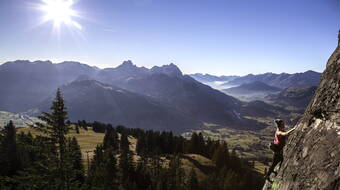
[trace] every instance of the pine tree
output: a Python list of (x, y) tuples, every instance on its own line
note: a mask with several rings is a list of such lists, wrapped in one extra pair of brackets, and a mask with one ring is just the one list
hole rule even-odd
[(183, 169), (181, 166), (181, 160), (179, 156), (177, 155), (170, 160), (168, 172), (169, 189), (183, 189), (185, 188), (184, 183), (185, 185), (185, 174)]
[(195, 133), (193, 133), (190, 140), (187, 148), (187, 152), (190, 153), (197, 153), (198, 151), (198, 147), (197, 147), (199, 143), (198, 142), (198, 138), (199, 138), (197, 134)]
[(94, 151), (93, 159), (91, 161), (88, 173), (88, 176), (91, 177), (95, 176), (97, 169), (101, 164), (101, 163), (104, 159), (104, 153), (103, 146), (101, 145), (97, 145), (95, 150)]
[(57, 145), (58, 149), (58, 167), (61, 186), (60, 188), (70, 190), (69, 180), (66, 175), (65, 166), (66, 142), (66, 135), (69, 131), (69, 126), (66, 125), (67, 115), (66, 106), (65, 108), (63, 97), (59, 88), (56, 93), (56, 97), (52, 104), (51, 109), (52, 113), (43, 112), (42, 116), (39, 116), (39, 119), (43, 121), (44, 123), (37, 122), (34, 126), (31, 126), (35, 129), (47, 135), (51, 142)]
[[(111, 147), (115, 145), (110, 145), (110, 137), (113, 133), (107, 131), (105, 137), (106, 135), (106, 139), (103, 140), (103, 144), (107, 143), (106, 144), (107, 148), (104, 148), (104, 145), (98, 145), (95, 150), (93, 158), (91, 162), (89, 171), (88, 172), (88, 177), (87, 184), (89, 187), (89, 189), (118, 189), (117, 167), (116, 154), (117, 153), (113, 147)], [(113, 135), (116, 136), (116, 134)]]
[(71, 121), (69, 120), (67, 120), (66, 123), (67, 125), (71, 125)]
[(184, 146), (185, 142), (184, 144), (185, 140), (181, 137), (178, 137), (175, 143), (175, 145), (174, 152), (178, 154), (180, 154), (184, 152)]
[(205, 151), (205, 142), (202, 133), (196, 134), (198, 133), (193, 133), (189, 142), (188, 148), (187, 149), (188, 153), (190, 153), (199, 154), (204, 156), (206, 154)]
[(129, 146), (130, 144), (128, 140), (128, 137), (125, 131), (124, 130), (121, 134), (120, 143), (120, 151), (125, 151), (123, 150), (129, 151)]
[(82, 162), (82, 157), (81, 150), (76, 138), (74, 136), (73, 138), (68, 140), (68, 144), (67, 155), (68, 156), (67, 160), (69, 163), (68, 173), (72, 174), (73, 175), (68, 177), (70, 177), (72, 181), (70, 182), (80, 184), (84, 183), (85, 178), (84, 173), (84, 168)]
[(204, 155), (205, 155), (205, 141), (203, 136), (202, 133), (199, 133), (198, 135), (197, 150), (198, 148), (197, 153), (197, 154)]
[(151, 185), (152, 181), (151, 182), (150, 169), (148, 166), (148, 159), (142, 156), (140, 160), (139, 160), (135, 171), (136, 177), (136, 182), (138, 189), (144, 190), (148, 189)]
[(145, 136), (142, 136), (138, 138), (136, 146), (136, 152), (140, 155), (145, 156), (146, 151), (147, 153), (146, 149), (146, 145), (147, 147), (146, 142)]
[(35, 154), (34, 151), (34, 139), (31, 133), (29, 131), (26, 135), (24, 132), (19, 132), (21, 133), (17, 134), (17, 143), (18, 159), (20, 160), (21, 168), (25, 168), (32, 165), (32, 161)]
[(195, 173), (194, 169), (192, 169), (189, 174), (187, 182), (187, 190), (198, 190), (199, 188), (199, 184), (197, 178), (196, 171)]
[(224, 177), (224, 178), (225, 179), (221, 178), (221, 182), (224, 184), (220, 185), (226, 190), (231, 189), (237, 189), (236, 185), (241, 181), (241, 180), (237, 178), (236, 173), (233, 171), (229, 170), (222, 176), (221, 177), (225, 176)]
[(229, 153), (227, 145), (224, 141), (215, 151), (212, 158), (217, 167), (217, 168), (221, 169), (226, 166), (228, 165), (229, 159)]
[(241, 168), (242, 164), (240, 158), (238, 158), (237, 154), (235, 149), (233, 149), (231, 153), (230, 160), (230, 164), (232, 169), (236, 171), (240, 171), (242, 170), (242, 166)]
[(76, 124), (75, 127), (76, 133), (79, 134), (80, 134), (79, 126)]
[(106, 150), (105, 151), (105, 155), (104, 168), (105, 180), (104, 185), (104, 189), (116, 189), (117, 187), (116, 181), (117, 175), (117, 170), (116, 166), (117, 162), (115, 156), (115, 155), (112, 149), (108, 149)]
[(212, 141), (210, 144), (209, 141), (207, 146), (209, 157), (210, 158), (212, 159), (215, 152), (219, 147), (220, 146), (220, 142), (218, 141)]
[(103, 145), (104, 149), (113, 148), (114, 150), (118, 149), (118, 137), (116, 132), (114, 128), (110, 125), (106, 128), (105, 137), (104, 135)]
[(119, 162), (119, 166), (121, 170), (122, 175), (121, 179), (123, 182), (129, 178), (134, 172), (133, 162), (132, 157), (132, 153), (129, 151), (125, 149), (121, 151)]
[(16, 136), (16, 132), (15, 127), (12, 121), (10, 121), (4, 128), (1, 132), (2, 138), (1, 137), (0, 152), (0, 175), (9, 176), (10, 176), (14, 175), (19, 168), (20, 167), (20, 163), (18, 157), (17, 149)]
[(43, 136), (37, 136), (33, 138), (30, 134), (27, 135), (21, 134), (17, 136), (18, 147), (21, 163), (23, 163), (23, 168), (14, 178), (16, 182), (14, 189), (25, 189), (29, 190), (36, 189), (66, 189), (60, 185), (64, 183), (63, 182), (59, 175), (58, 160), (57, 152), (55, 144), (52, 143), (49, 137)]

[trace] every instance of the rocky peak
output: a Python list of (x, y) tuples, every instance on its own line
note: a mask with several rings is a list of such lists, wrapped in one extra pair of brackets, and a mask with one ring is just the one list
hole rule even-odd
[(150, 70), (154, 73), (160, 73), (165, 74), (169, 76), (175, 77), (179, 77), (183, 75), (181, 71), (175, 64), (171, 63), (168, 65), (164, 65), (160, 67), (156, 66), (155, 66)]
[(139, 69), (140, 71), (140, 68), (133, 64), (134, 63), (130, 60), (126, 60), (128, 61), (123, 61), (123, 63), (115, 68), (116, 71), (119, 71), (124, 73), (128, 73), (132, 72), (133, 73), (138, 71)]
[(75, 65), (81, 65), (81, 63), (80, 62), (72, 61), (64, 61), (58, 64), (62, 64)]
[(331, 56), (328, 61), (326, 69), (322, 74), (321, 81), (316, 91), (315, 95), (298, 124), (296, 129), (289, 138), (287, 145), (284, 150), (284, 161), (281, 167), (277, 166), (276, 170), (279, 171), (277, 175), (272, 174), (273, 183), (266, 181), (263, 190), (275, 189), (286, 190), (314, 189), (333, 190), (340, 189), (340, 169), (339, 165), (340, 157), (340, 80), (340, 44)]
[(307, 74), (309, 73), (312, 74), (316, 74), (318, 73), (312, 70), (308, 70), (308, 71), (303, 72)]
[(44, 61), (38, 60), (37, 61), (31, 62), (29, 63), (34, 64), (47, 64), (52, 65), (52, 62), (49, 60)]
[(126, 60), (128, 61), (123, 61), (123, 63), (118, 67), (136, 67), (131, 60)]

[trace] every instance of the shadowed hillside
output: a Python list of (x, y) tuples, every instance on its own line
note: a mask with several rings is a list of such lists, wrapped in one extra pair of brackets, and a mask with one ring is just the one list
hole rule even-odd
[[(66, 105), (70, 114), (70, 120), (74, 121), (86, 119), (88, 121), (99, 121), (120, 125), (130, 126), (133, 128), (138, 128), (162, 130), (171, 130), (175, 132), (191, 129), (200, 128), (202, 124), (197, 120), (186, 115), (170, 106), (160, 103), (149, 97), (134, 93), (128, 91), (117, 87), (104, 84), (94, 80), (78, 80), (66, 85), (62, 86), (61, 89), (65, 98)], [(54, 98), (50, 97), (43, 103), (39, 106), (39, 110), (46, 111), (49, 109), (48, 103)]]
[(289, 88), (285, 89), (279, 93), (267, 95), (264, 99), (268, 102), (277, 105), (284, 107), (288, 109), (295, 109), (300, 112), (303, 113), (308, 104), (312, 99), (314, 95), (316, 90), (316, 86), (311, 86), (313, 87), (301, 88)]
[(83, 75), (91, 76), (95, 75), (98, 69), (87, 65), (76, 62), (64, 62), (57, 64), (53, 64), (49, 61), (38, 61), (32, 62), (25, 60), (20, 60), (12, 62), (7, 62), (1, 65), (0, 66), (0, 110), (15, 112), (23, 112), (34, 107), (55, 91), (57, 87), (72, 81), (76, 79), (78, 76)]

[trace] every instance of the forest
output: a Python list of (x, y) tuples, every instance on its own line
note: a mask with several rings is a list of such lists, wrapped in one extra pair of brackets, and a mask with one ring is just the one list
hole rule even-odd
[[(226, 190), (261, 189), (264, 182), (263, 176), (254, 170), (254, 164), (246, 159), (240, 158), (235, 150), (229, 150), (227, 142), (212, 140), (208, 138), (204, 138), (202, 134), (193, 133), (190, 139), (175, 135), (170, 131), (158, 131), (129, 128), (122, 126), (113, 127), (112, 125), (99, 122), (90, 122), (82, 121), (72, 122), (68, 120), (68, 113), (60, 90), (58, 90), (49, 112), (43, 112), (39, 119), (42, 121), (30, 126), (33, 130), (39, 131), (41, 135), (21, 132), (19, 133), (11, 120), (0, 132), (0, 190), (41, 190), (45, 189), (56, 190), (116, 190), (211, 190)], [(92, 130), (97, 133), (105, 133), (103, 142), (97, 145), (91, 158), (84, 158), (76, 137), (67, 136), (72, 129), (79, 134), (80, 130)], [(215, 167), (205, 168), (199, 168), (206, 174), (205, 178), (199, 179), (194, 169), (184, 169), (181, 159), (188, 158), (187, 154), (197, 154), (213, 161)], [(135, 151), (131, 151), (131, 143), (128, 138), (137, 138)], [(196, 167), (200, 167), (199, 162)]]

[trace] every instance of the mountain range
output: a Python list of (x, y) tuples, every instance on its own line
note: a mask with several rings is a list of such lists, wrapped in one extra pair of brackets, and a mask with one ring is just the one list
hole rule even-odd
[[(240, 119), (238, 115), (240, 107), (243, 104), (238, 100), (208, 86), (198, 82), (189, 76), (187, 75), (183, 75), (176, 65), (172, 64), (163, 66), (162, 68), (154, 67), (149, 70), (135, 66), (130, 62), (124, 62), (121, 66), (114, 68), (104, 70), (98, 74), (98, 80), (104, 83), (117, 86), (132, 92), (148, 96), (153, 98), (156, 100), (172, 106), (184, 113), (203, 122), (212, 123), (218, 123), (224, 125), (238, 125), (244, 121)], [(131, 70), (133, 74), (127, 74), (126, 70)], [(117, 73), (121, 73), (119, 77), (115, 77)]]
[(110, 122), (114, 124), (123, 124), (130, 127), (151, 128), (161, 130), (180, 130), (200, 128), (205, 123), (210, 123), (237, 128), (257, 129), (261, 126), (256, 122), (242, 117), (240, 113), (242, 102), (236, 99), (197, 81), (187, 75), (183, 75), (179, 68), (173, 64), (166, 65), (149, 69), (135, 66), (131, 61), (127, 61), (115, 68), (100, 69), (75, 62), (66, 62), (55, 64), (49, 61), (32, 61), (22, 61), (7, 62), (0, 66), (0, 110), (19, 112), (40, 113), (40, 111), (47, 111), (57, 88), (61, 88), (72, 120), (100, 120)]
[[(101, 69), (76, 62), (69, 61), (56, 64), (49, 61), (32, 61), (18, 60), (0, 65), (0, 110), (17, 113), (25, 112), (35, 116), (42, 111), (48, 111), (56, 89), (61, 88), (69, 111), (71, 120), (103, 121), (117, 125), (120, 124), (133, 127), (162, 130), (182, 131), (201, 128), (208, 124), (212, 124), (224, 127), (230, 127), (238, 129), (259, 129), (265, 127), (264, 123), (259, 123), (244, 116), (254, 115), (255, 108), (260, 106), (270, 108), (271, 112), (279, 112), (281, 108), (273, 107), (264, 102), (246, 103), (200, 82), (188, 75), (184, 75), (178, 67), (174, 64), (155, 66), (150, 69), (136, 66), (130, 61), (125, 61), (117, 67)], [(281, 90), (277, 87), (268, 85), (268, 81), (266, 82), (255, 81), (230, 89), (236, 91), (259, 92), (257, 91), (276, 92)], [(302, 75), (297, 73), (298, 77), (287, 77), (294, 80), (298, 84), (306, 84), (304, 77), (306, 75), (314, 77), (318, 75), (309, 71)], [(235, 76), (223, 76), (218, 79), (232, 82), (244, 78)], [(278, 98), (268, 96), (268, 102), (282, 107), (284, 103), (279, 103)], [(262, 117), (268, 112), (262, 110)], [(196, 78), (201, 75), (196, 74)], [(208, 77), (209, 75), (202, 75)]]
[(209, 85), (214, 88), (221, 90), (225, 90), (225, 89), (255, 82), (261, 82), (266, 84), (270, 86), (277, 87), (282, 89), (289, 88), (303, 88), (312, 86), (316, 86), (319, 84), (321, 73), (309, 70), (305, 72), (299, 73), (287, 74), (289, 73), (282, 73), (278, 74), (274, 73), (268, 73), (253, 75), (255, 74), (250, 74), (243, 76), (220, 76), (222, 77), (207, 74), (203, 74), (199, 73), (191, 75), (194, 79), (205, 84)]
[(240, 85), (253, 82), (258, 81), (265, 83), (268, 85), (276, 87), (283, 89), (288, 88), (301, 88), (313, 86), (317, 86), (319, 83), (321, 75), (321, 73), (319, 73), (311, 70), (301, 73), (296, 73), (292, 74), (284, 73), (279, 74), (271, 73), (267, 73), (256, 75), (251, 74), (241, 77), (237, 78), (226, 83), (228, 85)]
[(49, 61), (37, 61), (33, 62), (22, 60), (11, 62), (7, 62), (1, 65), (0, 66), (0, 109), (3, 110), (13, 112), (23, 112), (35, 106), (45, 99), (49, 95), (56, 90), (56, 88), (73, 80), (74, 80), (81, 75), (93, 76), (98, 72), (98, 68), (93, 67), (75, 62), (64, 62), (57, 64), (53, 64)]

